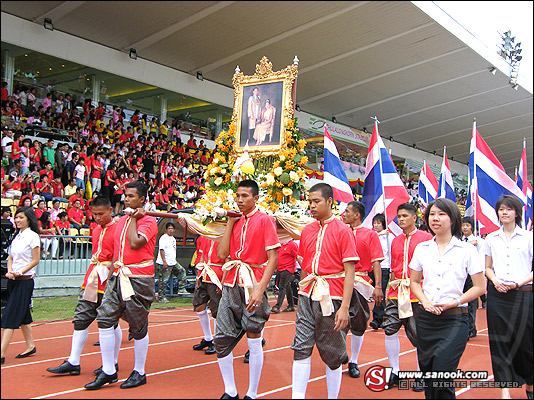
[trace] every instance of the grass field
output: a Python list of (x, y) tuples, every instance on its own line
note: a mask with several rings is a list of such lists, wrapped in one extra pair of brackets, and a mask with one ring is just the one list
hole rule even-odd
[[(77, 296), (67, 296), (65, 297), (56, 297), (34, 298), (33, 301), (33, 308), (32, 317), (35, 322), (44, 321), (50, 321), (73, 318), (75, 309), (77, 302)], [(168, 297), (169, 303), (162, 303), (154, 302), (151, 307), (151, 309), (167, 309), (179, 307), (192, 307), (192, 298), (172, 297)]]

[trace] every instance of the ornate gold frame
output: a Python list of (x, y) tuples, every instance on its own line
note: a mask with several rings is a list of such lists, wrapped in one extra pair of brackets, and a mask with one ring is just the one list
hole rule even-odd
[(283, 82), (282, 104), (280, 134), (280, 144), (272, 146), (249, 146), (248, 153), (253, 158), (259, 158), (272, 155), (277, 155), (280, 150), (286, 148), (285, 128), (287, 121), (294, 118), (294, 107), (293, 96), (294, 86), (298, 73), (298, 60), (284, 69), (279, 71), (273, 72), (272, 63), (264, 56), (256, 66), (256, 71), (254, 75), (250, 76), (245, 76), (237, 67), (232, 81), (234, 88), (234, 105), (232, 118), (232, 122), (236, 128), (235, 139), (232, 151), (230, 156), (237, 157), (243, 153), (244, 147), (240, 147), (241, 131), (241, 114), (243, 102), (243, 88), (247, 86), (270, 83)]

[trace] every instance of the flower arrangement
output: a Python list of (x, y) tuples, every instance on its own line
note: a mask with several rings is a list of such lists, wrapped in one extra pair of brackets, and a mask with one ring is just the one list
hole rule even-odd
[(285, 131), (286, 147), (280, 150), (277, 158), (270, 156), (254, 160), (255, 167), (250, 169), (251, 173), (237, 165), (235, 160), (230, 155), (235, 139), (236, 128), (233, 122), (229, 127), (228, 132), (222, 131), (216, 140), (217, 146), (213, 161), (208, 167), (205, 176), (208, 182), (206, 192), (196, 204), (196, 214), (200, 216), (204, 224), (213, 221), (217, 218), (216, 208), (237, 209), (235, 201), (237, 183), (242, 178), (253, 179), (260, 183), (259, 199), (256, 204), (260, 210), (271, 215), (284, 215), (299, 218), (308, 218), (308, 204), (304, 199), (303, 189), (306, 177), (303, 167), (308, 161), (304, 148), (306, 143), (296, 126), (296, 118), (287, 122)]

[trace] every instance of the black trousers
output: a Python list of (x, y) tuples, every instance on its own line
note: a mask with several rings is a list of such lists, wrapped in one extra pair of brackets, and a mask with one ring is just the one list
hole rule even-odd
[[(474, 335), (477, 333), (476, 326), (476, 314), (478, 307), (478, 297), (468, 303), (468, 315), (469, 331), (469, 335)], [(471, 277), (468, 275), (464, 285), (463, 292), (467, 292), (469, 289), (473, 287), (473, 283)]]
[[(381, 271), (382, 276), (381, 278), (382, 284), (381, 284), (384, 297), (384, 301), (378, 306), (375, 304), (372, 311), (373, 315), (373, 321), (377, 323), (379, 327), (382, 325), (385, 307), (386, 299), (386, 291), (389, 280), (390, 273), (389, 269), (382, 268)], [(374, 286), (376, 283), (374, 275), (374, 271), (370, 271), (368, 274), (372, 280)]]
[(294, 308), (293, 294), (291, 288), (291, 283), (294, 277), (294, 274), (286, 270), (278, 272), (279, 279), (278, 288), (279, 288), (277, 302), (276, 307), (281, 308), (285, 297), (287, 297), (288, 307), (290, 308)]

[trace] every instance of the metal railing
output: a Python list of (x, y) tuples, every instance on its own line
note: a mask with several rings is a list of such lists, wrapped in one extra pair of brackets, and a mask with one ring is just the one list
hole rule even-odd
[(36, 276), (84, 275), (89, 265), (92, 251), (92, 242), (90, 236), (44, 235), (40, 235), (41, 241), (41, 259), (36, 268)]

